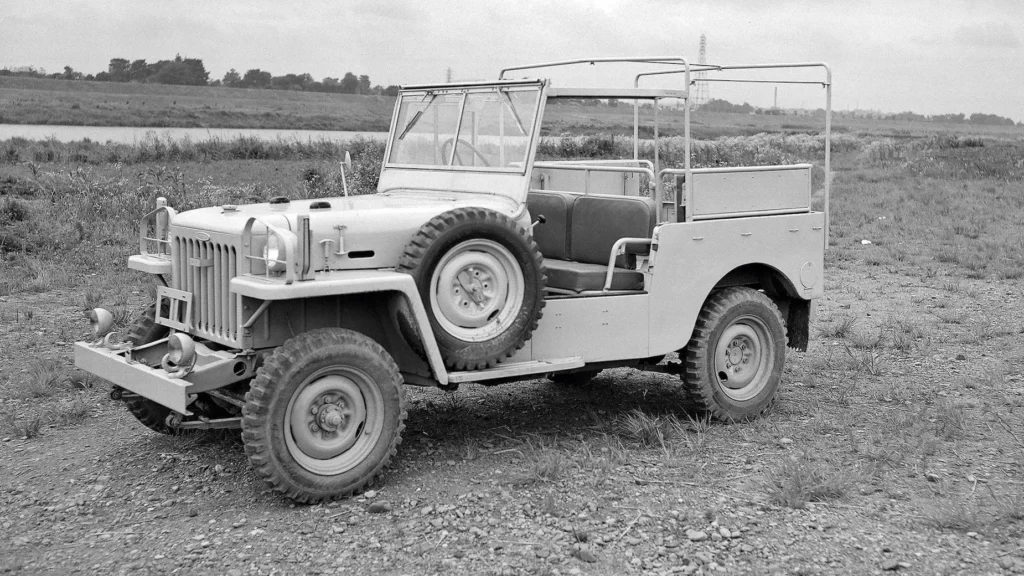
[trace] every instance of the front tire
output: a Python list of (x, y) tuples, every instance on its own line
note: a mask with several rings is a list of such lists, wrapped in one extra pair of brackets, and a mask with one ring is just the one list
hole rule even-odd
[(685, 362), (684, 387), (698, 408), (723, 421), (743, 421), (753, 419), (767, 409), (777, 392), (785, 363), (786, 347), (785, 328), (778, 307), (764, 294), (748, 287), (726, 288), (711, 294), (698, 317), (692, 337), (684, 352)]
[(285, 342), (266, 361), (251, 384), (243, 410), (242, 435), (246, 453), (256, 472), (276, 491), (298, 502), (312, 502), (345, 497), (362, 490), (381, 474), (397, 451), (406, 418), (404, 390), (398, 368), (391, 356), (375, 341), (354, 331), (343, 329), (320, 329), (301, 334)]
[[(166, 423), (167, 416), (171, 413), (170, 409), (144, 397), (135, 395), (130, 395), (124, 399), (125, 407), (139, 422), (154, 431), (162, 434), (171, 435), (179, 434), (180, 430), (170, 428)], [(155, 322), (156, 304), (150, 306), (138, 316), (128, 329), (126, 339), (130, 343), (135, 347), (154, 342), (167, 336), (169, 332), (169, 328)]]

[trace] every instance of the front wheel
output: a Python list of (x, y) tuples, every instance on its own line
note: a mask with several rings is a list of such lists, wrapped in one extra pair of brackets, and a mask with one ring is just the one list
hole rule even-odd
[(765, 294), (749, 288), (727, 288), (713, 293), (708, 299), (699, 315), (692, 337), (685, 350), (685, 365), (684, 384), (689, 395), (699, 407), (719, 420), (740, 421), (752, 419), (764, 411), (771, 403), (779, 386), (785, 362), (786, 335), (783, 321), (777, 307)]
[(273, 353), (259, 370), (246, 396), (242, 425), (245, 450), (257, 473), (277, 491), (299, 502), (314, 502), (348, 496), (363, 489), (381, 474), (397, 451), (406, 416), (404, 390), (397, 365), (386, 351), (370, 338), (347, 329), (322, 329), (308, 332), (290, 339)]

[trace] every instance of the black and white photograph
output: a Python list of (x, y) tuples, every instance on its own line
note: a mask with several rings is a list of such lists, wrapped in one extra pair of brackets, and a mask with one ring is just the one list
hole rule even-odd
[(1024, 8), (1009, 0), (906, 1), (600, 0), (248, 1), (0, 0), (0, 574), (261, 576), (325, 574), (545, 576), (620, 575), (1024, 575)]

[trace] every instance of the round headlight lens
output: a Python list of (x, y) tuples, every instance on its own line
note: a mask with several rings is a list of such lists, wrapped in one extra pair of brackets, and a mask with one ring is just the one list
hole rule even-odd
[(263, 250), (263, 256), (266, 261), (268, 269), (275, 272), (281, 272), (285, 270), (287, 264), (283, 261), (284, 255), (284, 251), (282, 247), (280, 238), (273, 234), (269, 234)]
[(175, 333), (168, 337), (168, 348), (167, 361), (174, 366), (178, 367), (191, 365), (195, 358), (195, 343), (188, 335), (181, 333)]
[(88, 312), (88, 317), (93, 333), (96, 338), (100, 338), (109, 332), (113, 326), (114, 320), (112, 313), (105, 309), (101, 308), (96, 308)]

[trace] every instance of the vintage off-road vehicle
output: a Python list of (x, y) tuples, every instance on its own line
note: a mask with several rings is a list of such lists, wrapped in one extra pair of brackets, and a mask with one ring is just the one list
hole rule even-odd
[[(827, 239), (828, 177), (824, 179), (824, 211), (812, 210), (812, 164), (694, 169), (689, 162), (690, 90), (694, 73), (725, 74), (752, 69), (817, 68), (825, 72), (819, 84), (830, 94), (830, 72), (826, 65), (692, 66), (679, 57), (587, 59), (508, 68), (494, 81), (404, 87), (398, 96), (376, 195), (293, 201), (278, 197), (264, 204), (213, 207), (178, 213), (162, 202), (141, 221), (140, 253), (128, 265), (158, 279), (156, 301), (123, 336), (111, 332), (111, 314), (98, 308), (91, 313), (96, 341), (75, 344), (76, 365), (113, 383), (113, 393), (145, 425), (161, 433), (207, 428), (241, 428), (246, 452), (256, 472), (276, 490), (300, 502), (347, 496), (371, 484), (397, 452), (406, 416), (404, 385), (452, 388), (468, 381), (487, 384), (539, 378), (582, 384), (607, 367), (628, 367), (679, 375), (682, 388), (701, 409), (722, 420), (748, 420), (766, 409), (779, 386), (788, 347), (806, 349), (814, 299), (823, 295), (823, 254)], [(639, 158), (639, 112), (632, 159), (540, 162), (535, 157), (546, 103), (555, 98), (613, 99), (653, 104), (656, 142), (658, 101), (675, 98), (685, 110), (685, 166), (662, 170), (656, 146), (653, 161)], [(649, 66), (624, 88), (562, 88), (545, 79), (507, 79), (511, 72), (607, 62)], [(684, 80), (679, 90), (639, 87), (643, 78), (664, 73)], [(824, 170), (829, 172), (829, 114), (826, 110)]]

